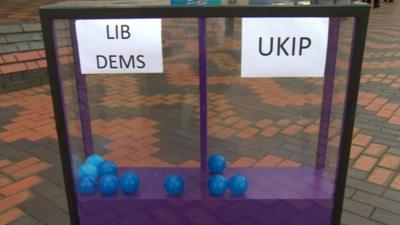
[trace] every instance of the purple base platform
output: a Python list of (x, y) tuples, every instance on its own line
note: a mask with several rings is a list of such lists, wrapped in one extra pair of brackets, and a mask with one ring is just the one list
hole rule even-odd
[[(223, 197), (213, 197), (208, 194), (206, 189), (202, 190), (200, 169), (193, 168), (147, 168), (121, 169), (120, 172), (133, 171), (141, 177), (141, 185), (138, 193), (128, 197), (120, 192), (116, 195), (111, 197), (103, 197), (97, 193), (93, 196), (88, 197), (78, 196), (79, 212), (82, 225), (148, 225), (152, 224), (165, 225), (257, 225), (330, 225), (330, 216), (333, 204), (333, 183), (322, 173), (308, 167), (294, 169), (286, 168), (236, 168), (227, 169), (223, 175), (228, 178), (236, 174), (241, 174), (247, 176), (250, 182), (249, 190), (244, 197), (232, 197), (228, 190)], [(176, 174), (184, 177), (186, 186), (184, 195), (178, 198), (168, 197), (163, 188), (163, 181), (166, 176), (171, 174)]]

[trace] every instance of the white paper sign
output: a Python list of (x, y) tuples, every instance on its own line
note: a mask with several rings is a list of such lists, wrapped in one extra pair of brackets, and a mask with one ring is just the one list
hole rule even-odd
[(324, 75), (328, 38), (329, 18), (242, 18), (242, 41), (241, 74), (242, 77), (320, 77)]
[(163, 73), (163, 67), (161, 27), (161, 19), (101, 19), (97, 20), (76, 20), (76, 30), (79, 54), (80, 64), (82, 74), (122, 73)]

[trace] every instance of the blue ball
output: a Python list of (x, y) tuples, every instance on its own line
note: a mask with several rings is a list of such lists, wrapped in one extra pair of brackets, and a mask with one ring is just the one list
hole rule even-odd
[(228, 186), (228, 182), (225, 177), (224, 177), (220, 175), (214, 175), (210, 177), (208, 181), (208, 188), (211, 195), (215, 196), (219, 196), (223, 195), (226, 190)]
[(248, 179), (244, 176), (240, 175), (236, 175), (232, 177), (231, 177), (229, 181), (229, 188), (233, 195), (236, 196), (243, 196), (247, 190), (249, 185), (248, 183)]
[(122, 191), (126, 194), (135, 194), (140, 184), (140, 179), (136, 174), (132, 173), (125, 173), (120, 179), (120, 187)]
[(99, 165), (99, 175), (102, 176), (108, 174), (116, 175), (117, 171), (117, 167), (115, 163), (114, 162), (105, 160), (104, 162)]
[(89, 196), (93, 194), (96, 190), (96, 179), (90, 176), (84, 176), (80, 178), (79, 179), (77, 185), (78, 192), (82, 195), (85, 196)]
[(167, 193), (172, 196), (177, 196), (181, 195), (184, 190), (185, 185), (184, 180), (181, 176), (173, 175), (169, 176), (164, 180), (164, 187)]
[(212, 155), (208, 160), (208, 165), (209, 171), (213, 174), (217, 174), (222, 173), (226, 165), (226, 162), (223, 156), (218, 154), (214, 154), (216, 155)]
[(116, 193), (118, 189), (119, 183), (118, 185), (118, 180), (116, 176), (111, 174), (106, 174), (100, 178), (98, 185), (98, 187), (102, 195), (106, 196), (110, 196)]
[(86, 160), (85, 163), (87, 164), (91, 164), (97, 167), (97, 169), (100, 165), (104, 161), (102, 157), (100, 155), (96, 154), (94, 154), (90, 155)]
[(205, 4), (210, 5), (221, 5), (222, 1), (221, 3), (221, 0), (206, 0), (205, 3)]
[(170, 1), (172, 6), (183, 6), (187, 5), (188, 1), (186, 0), (172, 0)]
[(82, 165), (81, 165), (79, 169), (79, 178), (83, 177), (84, 176), (90, 176), (96, 179), (97, 179), (98, 175), (98, 171), (96, 167), (95, 166), (91, 164), (86, 164), (86, 163)]

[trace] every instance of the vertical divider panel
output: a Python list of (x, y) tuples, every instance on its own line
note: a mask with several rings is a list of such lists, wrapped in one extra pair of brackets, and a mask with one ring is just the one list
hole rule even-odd
[(75, 190), (75, 185), (71, 160), (71, 147), (68, 132), (68, 124), (66, 116), (64, 93), (64, 88), (63, 88), (61, 75), (59, 62), (56, 60), (59, 58), (56, 34), (56, 30), (54, 20), (41, 14), (43, 38), (44, 43), (46, 43), (45, 47), (46, 57), (48, 67), (49, 79), (51, 90), (54, 113), (58, 137), (61, 160), (68, 205), (68, 209), (70, 213), (70, 222), (76, 225), (80, 225), (77, 203), (77, 198)]
[(206, 18), (200, 16), (198, 25), (199, 33), (199, 84), (200, 88), (199, 92), (200, 100), (200, 147), (201, 155), (200, 153), (201, 165), (200, 169), (201, 171), (201, 193), (202, 197), (206, 195), (206, 190), (207, 168), (207, 147), (208, 143), (207, 138), (208, 133), (207, 129), (207, 63), (206, 28)]
[(316, 169), (323, 169), (325, 166), (326, 154), (328, 143), (330, 123), (333, 95), (336, 67), (336, 62), (338, 47), (339, 32), (340, 22), (340, 18), (335, 18), (331, 17), (329, 21), (328, 47), (327, 52), (325, 71), (323, 91), (321, 113), (320, 119), (319, 135), (318, 142), (316, 162)]
[(82, 133), (82, 137), (84, 146), (84, 152), (86, 157), (94, 153), (93, 140), (90, 121), (90, 115), (87, 91), (86, 78), (81, 72), (79, 55), (78, 50), (79, 52), (77, 41), (77, 36), (75, 26), (75, 20), (69, 20), (71, 40), (72, 42), (73, 58), (74, 62), (75, 78), (76, 86), (78, 94), (78, 100), (80, 120)]

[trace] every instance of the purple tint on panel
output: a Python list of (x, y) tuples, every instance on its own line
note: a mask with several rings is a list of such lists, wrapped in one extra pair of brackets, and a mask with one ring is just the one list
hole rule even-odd
[[(178, 168), (122, 168), (120, 174), (130, 170), (136, 173), (142, 178), (141, 186), (138, 193), (131, 196), (127, 196), (121, 193), (111, 197), (102, 197), (97, 193), (93, 196), (87, 197), (79, 196), (79, 212), (81, 220), (81, 225), (140, 225), (148, 224), (171, 225), (214, 225), (248, 224), (271, 225), (291, 224), (300, 225), (329, 225), (332, 206), (332, 198), (333, 184), (324, 172), (316, 173), (312, 167), (304, 167), (300, 168), (228, 168), (223, 175), (228, 178), (234, 175), (241, 174), (247, 176), (250, 182), (249, 190), (244, 197), (231, 196), (228, 190), (223, 197), (214, 197), (210, 196), (202, 197), (200, 187), (200, 173), (198, 169)], [(180, 175), (184, 178), (187, 185), (183, 197), (168, 197), (162, 187), (163, 178), (172, 173)]]
[(75, 25), (75, 20), (70, 20), (69, 25), (70, 23), (70, 30), (72, 45), (74, 62), (75, 70), (75, 76), (76, 85), (78, 96), (78, 101), (80, 118), (82, 134), (85, 155), (86, 157), (94, 153), (92, 134), (90, 120), (90, 115), (87, 91), (86, 80), (85, 76), (81, 74), (80, 61), (78, 51), (79, 51), (77, 41)]
[[(148, 224), (169, 225), (240, 225), (244, 224), (249, 225), (253, 224), (262, 225), (280, 225), (284, 224), (297, 225), (330, 225), (330, 213), (331, 209), (323, 206), (327, 204), (331, 205), (332, 200), (308, 199), (295, 200), (291, 199), (280, 199), (272, 200), (268, 199), (254, 200), (243, 200), (231, 201), (223, 199), (209, 200), (180, 200), (180, 204), (175, 204), (176, 201), (167, 199), (163, 200), (137, 200), (133, 202), (128, 198), (114, 201), (110, 200), (105, 204), (100, 203), (103, 207), (94, 212), (87, 212), (82, 208), (87, 202), (80, 202), (79, 205), (81, 220), (81, 225), (144, 225)], [(297, 207), (300, 205), (309, 205), (307, 208)], [(119, 212), (121, 207), (124, 207), (124, 213)]]
[[(66, 109), (65, 102), (64, 91), (64, 87), (62, 81), (60, 63), (58, 60), (57, 61), (56, 67), (58, 72), (55, 76), (59, 86), (59, 90), (61, 98), (61, 103), (63, 108)], [(73, 180), (74, 172), (72, 166), (72, 160), (71, 156), (72, 156), (70, 140), (69, 137), (62, 137), (65, 141), (65, 150), (66, 148), (68, 154), (65, 154), (67, 158), (67, 164), (71, 166), (70, 171)], [(58, 129), (58, 135), (60, 135), (60, 133), (69, 134), (68, 123), (68, 121), (66, 113), (64, 110), (58, 110), (61, 112), (59, 112), (62, 116), (62, 121), (64, 124), (64, 129), (61, 133)], [(61, 59), (60, 58), (58, 50), (57, 41), (55, 41), (54, 48), (56, 49), (55, 52), (56, 59)], [(53, 32), (53, 40), (57, 40), (56, 32)], [(74, 179), (72, 182), (73, 186), (72, 189), (73, 189), (75, 193), (79, 193), (75, 190)], [(53, 20), (52, 26), (52, 30), (56, 30), (55, 23)], [(66, 162), (63, 162), (63, 167), (65, 167), (64, 163)], [(76, 198), (75, 194), (72, 198)]]
[(321, 112), (319, 134), (318, 146), (316, 164), (316, 169), (321, 169), (325, 167), (326, 154), (328, 143), (330, 124), (331, 111), (332, 107), (332, 103), (334, 88), (334, 84), (336, 68), (336, 62), (338, 43), (340, 22), (340, 18), (330, 18), (329, 27), (329, 31), (328, 38), (329, 36), (326, 61), (324, 82), (323, 91), (322, 107)]

